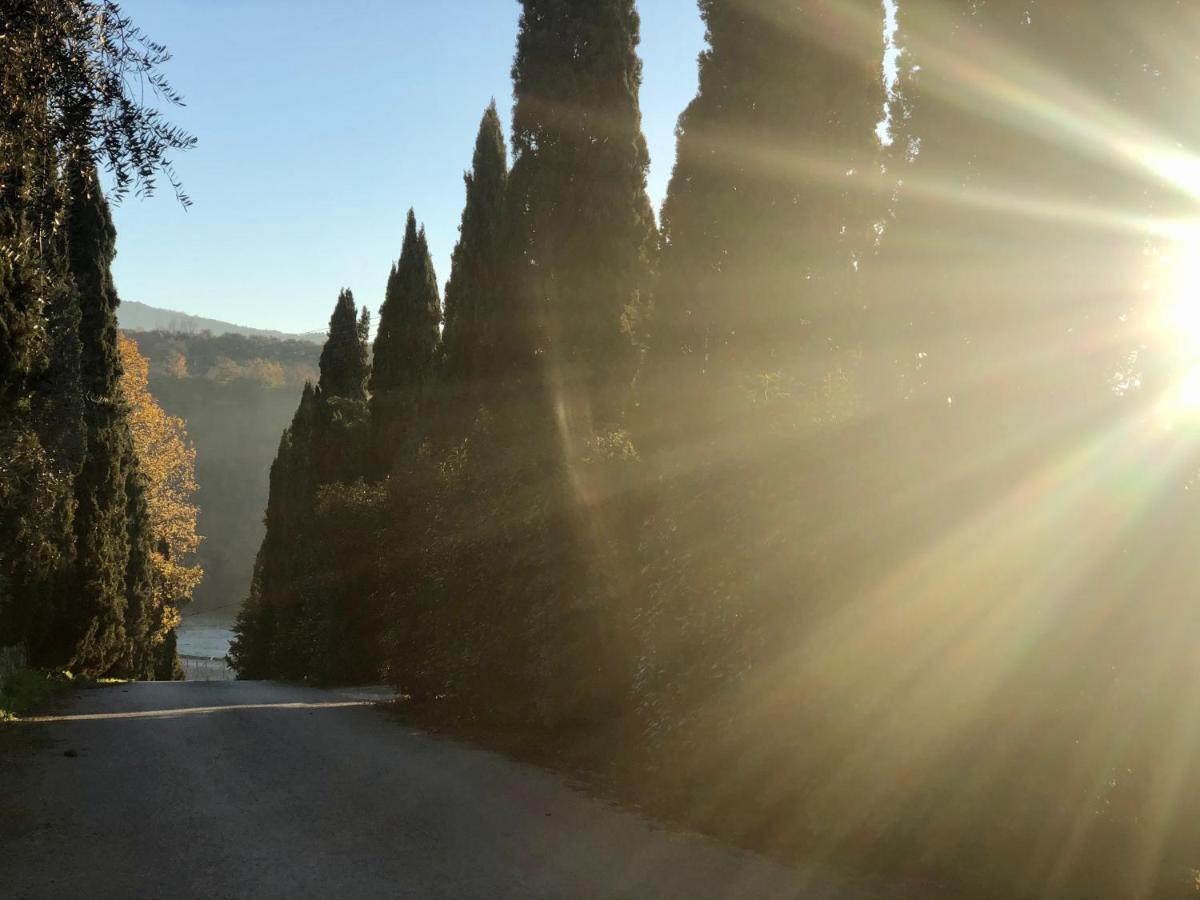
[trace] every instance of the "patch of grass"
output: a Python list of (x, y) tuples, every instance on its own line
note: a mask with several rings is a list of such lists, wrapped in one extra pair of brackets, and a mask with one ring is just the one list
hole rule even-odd
[(66, 688), (66, 681), (45, 672), (23, 668), (10, 673), (0, 684), (0, 722), (10, 721), (42, 711), (61, 695)]

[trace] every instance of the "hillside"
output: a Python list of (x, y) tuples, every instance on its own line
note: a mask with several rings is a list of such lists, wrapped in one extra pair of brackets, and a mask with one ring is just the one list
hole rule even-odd
[(320, 331), (294, 334), (265, 329), (258, 329), (168, 309), (155, 307), (135, 301), (124, 300), (118, 308), (118, 319), (121, 328), (126, 331), (160, 331), (190, 335), (200, 335), (207, 332), (215, 336), (230, 334), (252, 337), (262, 337), (283, 340), (296, 340), (320, 344), (324, 339), (324, 333)]
[(294, 411), (296, 398), (305, 380), (315, 378), (320, 346), (305, 340), (280, 340), (262, 336), (128, 331), (150, 363), (150, 390), (168, 413), (184, 418), (196, 450), (197, 501), (200, 508), (198, 530), (204, 537), (197, 556), (206, 573), (187, 614), (233, 608), (246, 596), (255, 555), (262, 538), (270, 465), (282, 433)]

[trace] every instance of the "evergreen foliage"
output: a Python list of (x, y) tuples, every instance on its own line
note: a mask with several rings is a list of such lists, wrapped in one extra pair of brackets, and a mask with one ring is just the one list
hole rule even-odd
[(231, 657), (243, 677), (312, 677), (324, 681), (369, 680), (379, 669), (380, 622), (372, 601), (374, 546), (364, 540), (365, 524), (378, 504), (373, 494), (379, 489), (364, 486), (369, 428), (366, 392), (369, 314), (358, 315), (350, 290), (340, 291), (321, 358), (321, 379), (315, 387), (307, 381), (290, 427), (284, 432), (271, 471), (263, 541), (257, 557), (249, 596), (237, 619)]
[(382, 476), (388, 473), (397, 449), (405, 440), (405, 424), (416, 416), (431, 376), (438, 345), (441, 308), (437, 283), (423, 228), (418, 229), (414, 212), (409, 209), (401, 254), (389, 273), (373, 351), (370, 381), (372, 423), (376, 472)]
[(51, 637), (73, 667), (86, 674), (104, 674), (121, 666), (141, 670), (148, 638), (146, 614), (151, 586), (149, 563), (151, 542), (139, 472), (118, 379), (120, 374), (115, 313), (118, 300), (109, 269), (115, 250), (115, 230), (93, 173), (83, 173), (74, 181), (66, 228), (70, 272), (77, 291), (80, 313), (80, 380), (84, 397), (83, 420), (84, 463), (74, 480), (75, 561), (73, 575), (60, 601), (59, 617)]
[(636, 694), (647, 737), (665, 758), (676, 757), (684, 783), (726, 777), (732, 792), (753, 791), (766, 772), (754, 763), (732, 768), (747, 734), (760, 734), (761, 759), (779, 758), (803, 735), (829, 726), (803, 691), (785, 709), (749, 701), (775, 691), (780, 674), (762, 661), (787, 659), (812, 626), (845, 599), (847, 582), (828, 522), (849, 525), (855, 515), (845, 481), (861, 405), (857, 368), (861, 353), (862, 262), (874, 251), (875, 225), (886, 210), (879, 183), (880, 146), (874, 130), (883, 105), (881, 6), (870, 0), (845, 4), (842, 15), (825, 14), (813, 3), (778, 4), (753, 0), (713, 0), (700, 3), (709, 45), (699, 59), (699, 91), (679, 119), (677, 158), (662, 211), (662, 248), (645, 366), (640, 376), (635, 438), (659, 479), (641, 529)]
[(368, 355), (365, 332), (369, 331), (369, 314), (364, 307), (362, 320), (356, 319), (356, 308), (352, 293), (342, 289), (330, 321), (328, 337), (320, 357), (320, 380), (318, 386), (324, 396), (361, 401), (366, 400), (366, 384), (369, 373)]
[(180, 102), (158, 69), (167, 51), (147, 39), (110, 0), (21, 0), (6, 4), (0, 25), (6, 63), (0, 67), (0, 570), (0, 645), (23, 644), (33, 665), (72, 668), (87, 675), (120, 674), (142, 677), (173, 667), (160, 648), (149, 605), (155, 587), (142, 475), (133, 449), (126, 411), (119, 395), (114, 311), (117, 299), (109, 271), (115, 236), (95, 174), (98, 162), (113, 176), (116, 194), (153, 192), (156, 175), (166, 173), (182, 202), (188, 203), (172, 173), (169, 153), (191, 147), (193, 139), (164, 120), (160, 112), (131, 94), (129, 76), (136, 73), (167, 103)]
[(636, 52), (640, 23), (632, 0), (602, 0), (584, 5), (554, 0), (524, 0), (514, 63), (513, 164), (509, 187), (515, 287), (532, 332), (533, 349), (544, 355), (545, 378), (580, 444), (591, 430), (620, 425), (638, 358), (636, 327), (643, 308), (656, 235), (645, 183), (649, 157), (641, 131), (638, 98), (642, 66)]
[[(0, 645), (28, 640), (48, 632), (52, 592), (72, 553), (71, 479), (81, 455), (81, 391), (78, 383), (79, 371), (78, 306), (72, 285), (65, 275), (61, 240), (49, 240), (48, 225), (21, 199), (36, 190), (35, 140), (12, 140), (0, 157), (0, 312), (0, 486)], [(37, 244), (49, 244), (48, 251), (36, 264), (19, 250)], [(5, 138), (14, 138), (14, 121), (4, 120)]]
[(504, 201), (508, 175), (507, 154), (499, 117), (493, 100), (483, 115), (475, 145), (471, 171), (465, 174), (466, 202), (462, 215), (459, 240), (452, 254), (451, 273), (445, 292), (445, 325), (442, 340), (446, 380), (470, 386), (492, 375), (501, 375), (496, 359), (511, 315), (504, 316), (503, 303), (505, 282), (503, 248)]
[(306, 382), (291, 423), (282, 435), (276, 457), (271, 466), (268, 502), (265, 514), (266, 531), (257, 559), (249, 597), (238, 618), (230, 655), (243, 677), (268, 677), (294, 673), (309, 656), (287, 653), (295, 646), (284, 646), (287, 637), (286, 620), (300, 607), (295, 594), (296, 574), (304, 559), (298, 551), (298, 536), (304, 533), (312, 517), (312, 504), (316, 489), (312, 451), (312, 441), (317, 412), (317, 393), (311, 382)]
[[(744, 429), (751, 406), (789, 417), (810, 415), (804, 401), (819, 394), (822, 379), (844, 380), (855, 348), (855, 317), (860, 298), (856, 264), (872, 249), (873, 227), (883, 213), (877, 194), (878, 143), (873, 130), (884, 103), (881, 71), (882, 43), (876, 2), (864, 0), (851, 4), (856, 16), (816, 15), (809, 4), (779, 5), (758, 0), (706, 0), (700, 3), (709, 45), (699, 60), (699, 92), (679, 118), (677, 159), (662, 212), (664, 250), (655, 298), (654, 341), (648, 373), (655, 407), (681, 419), (656, 423), (659, 428), (689, 428), (675, 438), (707, 444), (722, 428)], [(679, 390), (702, 390), (680, 403)]]
[[(1094, 92), (1088, 112), (1114, 131), (1143, 115), (1175, 146), (1196, 140), (1176, 119), (1190, 94), (1181, 71), (1155, 65), (1157, 49), (1189, 21), (1177, 2), (1088, 7), (1045, 0), (905, 0), (899, 5), (900, 81), (889, 98), (882, 80), (883, 7), (873, 1), (700, 0), (710, 46), (699, 59), (700, 90), (679, 121), (677, 161), (657, 234), (645, 194), (646, 152), (639, 121), (638, 21), (631, 0), (524, 0), (515, 63), (511, 173), (493, 106), (480, 123), (439, 343), (437, 283), (412, 212), (381, 313), (365, 411), (356, 418), (365, 330), (347, 293), (338, 300), (318, 387), (307, 386), (272, 469), (265, 538), (233, 652), (241, 676), (355, 680), (382, 673), (410, 700), (503, 728), (588, 744), (635, 762), (703, 824), (733, 835), (996, 887), (996, 894), (1159, 895), (1189, 867), (1199, 806), (1192, 709), (1195, 566), (1194, 448), (1154, 427), (1164, 374), (1181, 368), (1147, 337), (1146, 288), (1193, 196), (1077, 129), (1075, 85)], [(344, 463), (369, 427), (372, 461), (365, 469)], [(875, 126), (888, 105), (892, 144), (881, 147)], [(1120, 29), (1091, 28), (1100, 9)]]

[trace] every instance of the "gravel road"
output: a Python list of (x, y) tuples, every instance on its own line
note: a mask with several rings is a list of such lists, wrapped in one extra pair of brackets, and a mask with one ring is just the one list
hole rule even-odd
[(78, 692), (47, 722), (6, 724), (0, 728), (43, 729), (44, 737), (31, 749), (0, 753), (0, 894), (10, 898), (436, 897), (868, 897), (865, 887), (822, 872), (791, 869), (690, 835), (673, 833), (572, 789), (561, 776), (417, 731), (371, 707), (363, 695), (262, 682), (133, 683)]

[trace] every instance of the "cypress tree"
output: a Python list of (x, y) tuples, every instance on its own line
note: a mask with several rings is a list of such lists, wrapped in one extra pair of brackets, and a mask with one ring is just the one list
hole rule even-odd
[(125, 565), (123, 585), (125, 601), (125, 630), (128, 650), (120, 665), (121, 674), (140, 679), (154, 678), (156, 671), (174, 670), (175, 658), (162, 658), (163, 649), (152, 645), (152, 636), (158, 624), (153, 618), (152, 595), (156, 573), (153, 565), (154, 539), (151, 519), (147, 505), (145, 477), (140, 470), (140, 464), (130, 438), (121, 461), (125, 500), (125, 525), (128, 554)]
[(358, 339), (362, 349), (364, 369), (364, 388), (370, 376), (370, 331), (371, 317), (369, 309), (365, 305), (361, 308), (356, 327)]
[(324, 486), (350, 483), (362, 477), (366, 444), (369, 314), (365, 309), (359, 314), (350, 291), (342, 289), (331, 315), (329, 333), (321, 354), (319, 384), (306, 383), (290, 426), (284, 432), (271, 468), (265, 534), (258, 554), (250, 591), (237, 618), (231, 656), (240, 677), (315, 677), (324, 680), (338, 677), (339, 672), (369, 670), (367, 648), (334, 646), (367, 598), (343, 588), (345, 559), (329, 559), (329, 539), (321, 534), (318, 508)]
[[(495, 570), (475, 577), (444, 567), (456, 585), (446, 603), (431, 603), (435, 615), (453, 607), (472, 619), (476, 630), (466, 635), (474, 662), (456, 671), (474, 699), (503, 717), (557, 723), (599, 715), (627, 691), (630, 667), (622, 656), (629, 630), (620, 596), (630, 548), (624, 541), (637, 514), (628, 492), (635, 455), (623, 427), (639, 353), (637, 328), (656, 244), (653, 217), (644, 187), (649, 155), (640, 129), (638, 21), (632, 0), (601, 0), (588, 4), (524, 0), (514, 63), (513, 160), (504, 201), (504, 306), (488, 314), (496, 372), (485, 380), (501, 386), (486, 450), (463, 478), (472, 478), (488, 492), (476, 515), (455, 510), (454, 518), (477, 558), (496, 560)], [(510, 524), (500, 533), (478, 537), (464, 530), (482, 514)], [(462, 599), (490, 580), (497, 602), (468, 611)]]
[[(643, 541), (645, 567), (637, 671), (655, 739), (705, 747), (680, 762), (699, 767), (685, 776), (703, 781), (741, 751), (744, 735), (784, 733), (759, 715), (782, 715), (778, 707), (728, 704), (717, 698), (767, 694), (774, 664), (805, 638), (802, 626), (842, 601), (838, 532), (849, 476), (843, 436), (856, 411), (855, 364), (858, 349), (859, 267), (874, 245), (873, 227), (886, 209), (877, 190), (880, 146), (875, 131), (885, 98), (882, 76), (883, 10), (878, 0), (854, 0), (834, 6), (812, 0), (700, 0), (709, 46), (700, 56), (698, 93), (679, 118), (677, 156), (662, 213), (662, 246), (646, 362), (639, 380), (638, 445), (655, 467), (654, 503)], [(787, 716), (804, 733), (803, 703), (799, 698)], [(796, 752), (779, 744), (762, 756)], [(720, 733), (741, 736), (724, 745)], [(738, 724), (713, 729), (715, 720)]]
[(351, 291), (343, 289), (331, 317), (329, 333), (320, 358), (321, 376), (314, 394), (316, 413), (312, 442), (314, 475), (318, 483), (349, 482), (364, 475), (369, 441), (369, 425), (366, 384), (369, 373), (367, 338), (369, 331), (369, 315), (366, 310), (358, 317)]
[(292, 422), (282, 437), (279, 451), (272, 465), (266, 518), (267, 528), (264, 538), (263, 593), (268, 602), (285, 603), (291, 595), (292, 575), (299, 563), (296, 552), (299, 547), (293, 537), (302, 531), (312, 506), (312, 500), (317, 484), (313, 455), (313, 441), (320, 419), (320, 392), (311, 382), (306, 382)]
[(328, 336), (319, 361), (320, 374), (319, 387), (323, 396), (327, 398), (335, 397), (361, 401), (366, 400), (366, 385), (368, 374), (368, 365), (366, 341), (363, 335), (364, 326), (369, 327), (369, 319), (358, 320), (356, 308), (352, 293), (344, 288), (340, 293), (330, 320)]
[(49, 625), (55, 580), (71, 556), (71, 479), (81, 455), (81, 393), (78, 376), (78, 306), (66, 267), (63, 241), (48, 221), (59, 181), (42, 173), (51, 154), (38, 143), (46, 137), (37, 133), (39, 103), (19, 90), (0, 120), (5, 149), (0, 155), (0, 459), (5, 460), (0, 477), (0, 646), (22, 642), (33, 657)]
[(642, 67), (636, 52), (640, 24), (632, 0), (597, 0), (587, 3), (564, 3), (559, 0), (524, 0), (514, 64), (513, 167), (510, 177), (508, 208), (512, 215), (516, 290), (529, 320), (534, 351), (542, 357), (555, 403), (584, 440), (591, 429), (619, 425), (637, 364), (636, 325), (643, 306), (655, 236), (653, 216), (644, 186), (650, 158), (641, 132), (638, 96)]
[(420, 405), (433, 365), (438, 346), (441, 311), (437, 282), (423, 227), (418, 229), (414, 213), (410, 208), (400, 258), (390, 271), (374, 345), (370, 383), (371, 422), (376, 470), (381, 475), (387, 472), (406, 430)]
[(662, 212), (664, 248), (656, 294), (647, 401), (653, 406), (656, 425), (673, 433), (661, 437), (688, 448), (722, 430), (721, 420), (740, 430), (749, 405), (769, 406), (771, 398), (799, 397), (848, 360), (855, 339), (856, 267), (873, 243), (873, 227), (884, 211), (875, 192), (879, 149), (875, 130), (884, 102), (881, 67), (883, 13), (877, 0), (856, 0), (840, 15), (812, 2), (778, 4), (764, 0), (700, 0), (709, 45), (699, 60), (699, 92), (679, 118), (677, 159)]
[(262, 577), (264, 565), (265, 541), (257, 553), (247, 597), (238, 611), (233, 625), (229, 656), (231, 664), (240, 679), (261, 679), (269, 677), (269, 652), (274, 636), (274, 611), (265, 601), (262, 591)]
[(73, 176), (67, 230), (70, 271), (78, 293), (80, 309), (81, 380), (85, 401), (83, 417), (86, 452), (81, 470), (75, 478), (75, 572), (72, 585), (60, 596), (59, 619), (52, 640), (76, 669), (88, 674), (105, 674), (128, 657), (140, 635), (127, 633), (127, 625), (139, 621), (139, 607), (147, 598), (126, 591), (141, 580), (131, 576), (130, 559), (138, 550), (130, 542), (131, 515), (128, 480), (133, 477), (132, 444), (118, 390), (119, 364), (116, 342), (116, 307), (119, 303), (109, 269), (115, 250), (115, 231), (93, 170)]
[(465, 174), (466, 200), (460, 227), (460, 236), (452, 254), (451, 273), (445, 292), (445, 325), (442, 337), (446, 374), (451, 381), (469, 384), (495, 371), (497, 346), (507, 325), (500, 301), (504, 288), (502, 222), (508, 174), (506, 147), (494, 100), (483, 114), (476, 140), (471, 171)]
[(311, 382), (306, 382), (291, 423), (281, 436), (277, 454), (270, 468), (268, 500), (264, 517), (265, 533), (256, 559), (253, 579), (248, 597), (238, 615), (231, 655), (240, 677), (277, 677), (286, 673), (304, 675), (305, 660), (295, 646), (289, 646), (290, 633), (299, 615), (301, 578), (305, 563), (303, 537), (311, 521), (317, 484), (314, 443), (320, 420), (320, 393)]
[(32, 376), (46, 365), (46, 351), (41, 294), (37, 289), (38, 273), (28, 255), (28, 247), (36, 241), (34, 218), (22, 206), (22, 193), (29, 190), (34, 180), (32, 170), (33, 141), (16, 122), (2, 121), (0, 126), (8, 144), (1, 160), (3, 180), (0, 184), (0, 245), (6, 250), (0, 257), (0, 409), (7, 415), (27, 406), (29, 385)]
[[(126, 481), (136, 478), (136, 464), (127, 453), (128, 429), (114, 396), (111, 309), (116, 301), (106, 272), (112, 253), (111, 227), (96, 183), (93, 161), (102, 159), (120, 197), (132, 186), (152, 194), (156, 175), (165, 174), (187, 205), (166, 153), (189, 148), (195, 142), (130, 93), (127, 74), (135, 69), (155, 81), (157, 96), (172, 104), (181, 102), (158, 70), (166, 49), (144, 37), (128, 18), (88, 0), (66, 10), (56, 3), (23, 3), (7, 9), (0, 24), (7, 61), (0, 71), (0, 460), (0, 645), (22, 639), (34, 664), (76, 667), (93, 675), (117, 665), (137, 675), (144, 636), (127, 633), (145, 599), (142, 576), (131, 576), (129, 542), (139, 543), (137, 514), (127, 504)], [(122, 584), (133, 592), (122, 598)]]

